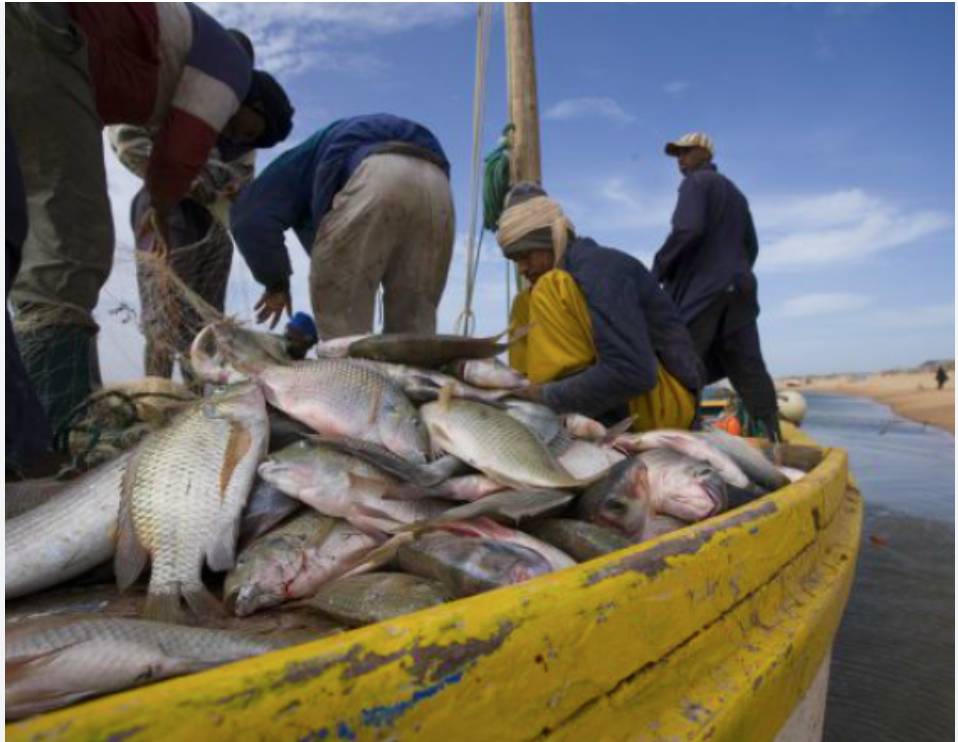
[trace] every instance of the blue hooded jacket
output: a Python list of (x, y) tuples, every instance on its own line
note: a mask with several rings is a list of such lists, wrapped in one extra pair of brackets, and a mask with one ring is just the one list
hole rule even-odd
[(436, 137), (420, 124), (388, 114), (377, 114), (338, 120), (279, 157), (262, 172), (234, 203), (231, 212), (231, 227), (234, 239), (256, 280), (269, 290), (287, 289), (292, 271), (283, 233), (292, 228), (306, 252), (310, 253), (321, 222), (331, 208), (334, 198), (365, 159), (389, 143), (401, 142), (415, 145), (432, 153), (448, 177), (449, 163)]

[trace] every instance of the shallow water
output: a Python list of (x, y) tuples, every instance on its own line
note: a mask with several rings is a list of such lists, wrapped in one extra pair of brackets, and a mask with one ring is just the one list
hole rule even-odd
[(954, 639), (955, 533), (954, 438), (949, 433), (896, 418), (887, 407), (862, 399), (808, 394), (809, 412), (804, 429), (823, 444), (845, 447), (866, 504), (864, 529), (855, 582), (835, 646), (825, 728), (826, 742), (902, 740), (912, 741), (954, 739)]

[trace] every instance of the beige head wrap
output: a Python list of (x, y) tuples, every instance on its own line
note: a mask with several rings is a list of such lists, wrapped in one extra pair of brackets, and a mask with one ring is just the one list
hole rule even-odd
[(544, 195), (537, 195), (529, 199), (508, 206), (501, 216), (497, 236), (499, 244), (507, 258), (512, 257), (527, 249), (518, 244), (525, 237), (536, 230), (551, 229), (551, 243), (557, 265), (567, 249), (569, 233), (575, 231), (574, 225), (565, 215), (559, 203)]

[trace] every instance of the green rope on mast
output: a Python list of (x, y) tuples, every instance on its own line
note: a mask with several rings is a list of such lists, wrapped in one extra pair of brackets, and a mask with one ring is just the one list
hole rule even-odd
[(510, 167), (511, 135), (515, 128), (510, 122), (503, 130), (499, 145), (484, 159), (483, 202), (484, 228), (493, 232), (497, 231), (500, 218), (505, 206), (505, 200), (510, 188), (510, 180), (511, 176)]

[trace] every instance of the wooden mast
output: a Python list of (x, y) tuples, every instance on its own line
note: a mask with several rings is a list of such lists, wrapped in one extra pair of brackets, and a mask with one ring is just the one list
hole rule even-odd
[(505, 7), (505, 18), (510, 118), (515, 128), (512, 152), (511, 180), (513, 184), (520, 181), (532, 181), (542, 184), (542, 176), (538, 103), (532, 20), (532, 3), (522, 2), (506, 2)]

